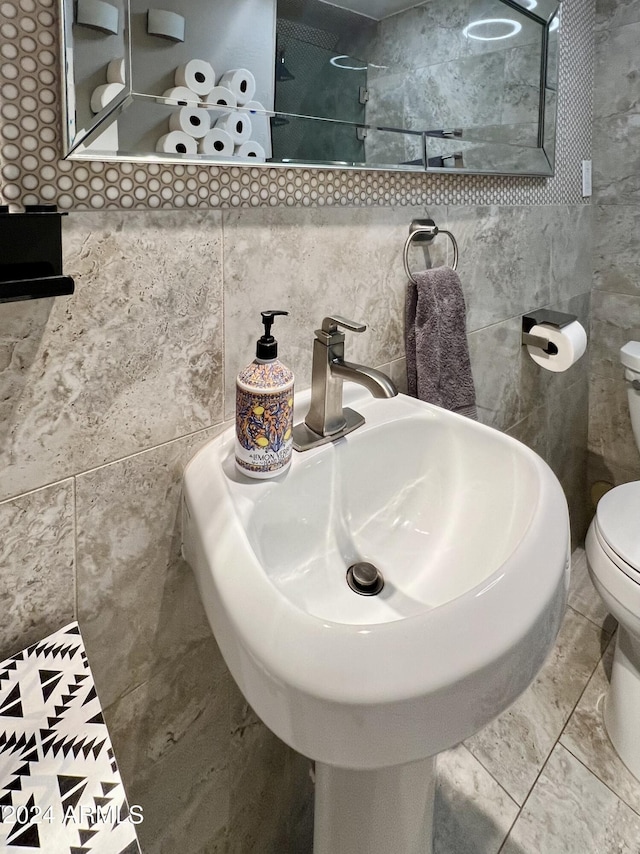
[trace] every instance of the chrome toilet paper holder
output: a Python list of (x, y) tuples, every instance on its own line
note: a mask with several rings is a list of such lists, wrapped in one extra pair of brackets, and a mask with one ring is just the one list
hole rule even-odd
[(523, 316), (522, 321), (522, 345), (526, 345), (540, 348), (545, 352), (551, 355), (557, 355), (557, 347), (546, 338), (539, 335), (531, 335), (530, 330), (535, 326), (541, 324), (548, 324), (561, 329), (577, 320), (577, 316), (567, 313), (559, 312), (547, 309), (539, 309)]

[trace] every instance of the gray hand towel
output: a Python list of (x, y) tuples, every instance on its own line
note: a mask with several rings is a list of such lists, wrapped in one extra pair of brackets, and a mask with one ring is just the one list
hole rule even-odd
[(460, 280), (456, 272), (448, 267), (438, 267), (414, 274), (417, 284), (409, 283), (406, 300), (406, 324), (405, 335), (408, 387), (410, 395), (477, 420), (475, 392), (470, 362), (466, 332), (466, 308)]

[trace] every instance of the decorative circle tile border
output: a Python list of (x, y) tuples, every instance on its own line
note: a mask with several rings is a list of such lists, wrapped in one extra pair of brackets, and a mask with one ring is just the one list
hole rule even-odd
[(5, 0), (0, 3), (0, 194), (5, 204), (19, 206), (41, 202), (56, 203), (61, 210), (219, 208), (274, 206), (303, 206), (473, 204), (573, 204), (585, 202), (581, 194), (581, 163), (591, 157), (592, 100), (595, 0), (564, 0), (562, 7), (556, 174), (552, 179), (482, 175), (427, 175), (380, 171), (345, 171), (329, 169), (302, 169), (118, 163), (61, 160), (61, 110), (57, 7), (54, 0)]

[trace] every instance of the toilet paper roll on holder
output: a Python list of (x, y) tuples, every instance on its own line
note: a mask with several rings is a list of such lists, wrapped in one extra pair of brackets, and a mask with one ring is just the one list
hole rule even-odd
[(557, 355), (557, 347), (546, 338), (539, 335), (533, 335), (529, 332), (533, 327), (542, 324), (548, 324), (558, 328), (562, 328), (577, 320), (577, 316), (567, 313), (559, 312), (547, 309), (541, 309), (529, 313), (523, 316), (522, 321), (522, 345), (526, 345), (539, 348), (551, 355)]

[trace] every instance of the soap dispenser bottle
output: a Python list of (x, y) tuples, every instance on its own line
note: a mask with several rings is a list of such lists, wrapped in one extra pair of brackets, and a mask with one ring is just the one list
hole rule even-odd
[(280, 475), (289, 467), (292, 455), (293, 403), (294, 374), (277, 357), (277, 342), (271, 334), (271, 328), (277, 315), (288, 315), (286, 311), (261, 311), (264, 333), (257, 342), (255, 360), (238, 374), (236, 384), (236, 431), (235, 454), (237, 468), (244, 474), (253, 478), (268, 478)]

